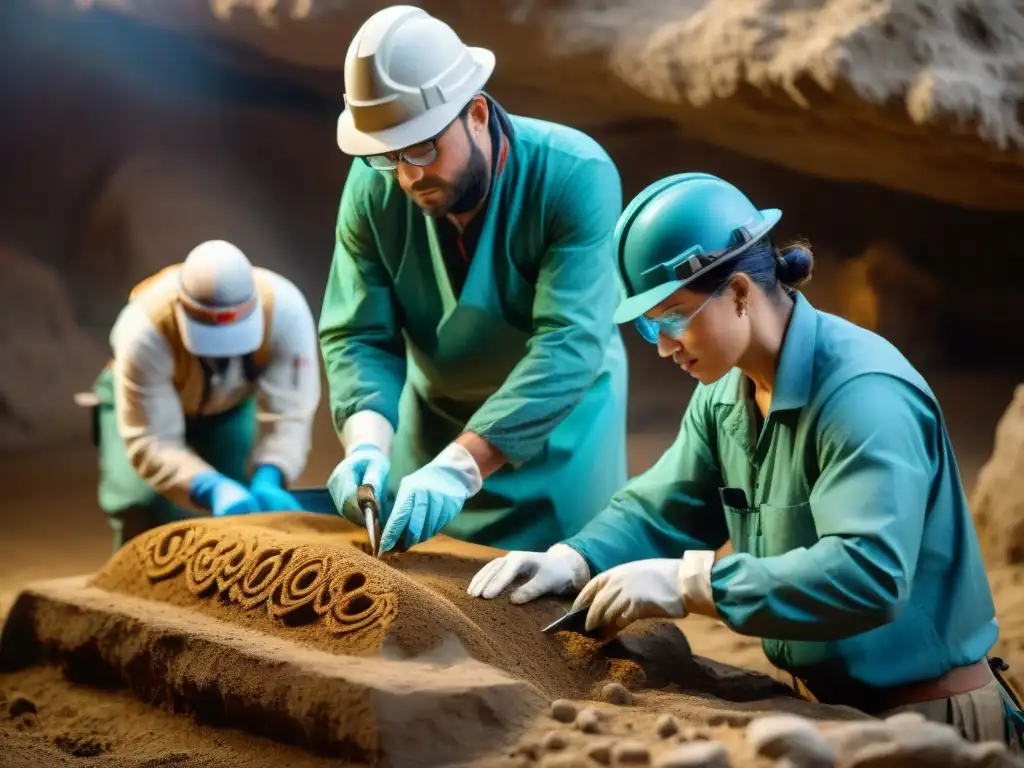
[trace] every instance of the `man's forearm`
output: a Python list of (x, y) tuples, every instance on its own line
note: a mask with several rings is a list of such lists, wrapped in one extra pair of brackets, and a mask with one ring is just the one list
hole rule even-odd
[(473, 431), (468, 431), (461, 434), (455, 441), (469, 452), (477, 464), (482, 478), (486, 479), (509, 461), (503, 453)]

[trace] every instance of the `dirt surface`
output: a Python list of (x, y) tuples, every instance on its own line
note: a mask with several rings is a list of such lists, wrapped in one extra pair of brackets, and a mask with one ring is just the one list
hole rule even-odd
[[(281, 745), (232, 728), (196, 723), (194, 714), (175, 714), (164, 708), (147, 706), (123, 690), (106, 690), (70, 682), (53, 668), (42, 667), (0, 675), (0, 692), (9, 702), (21, 695), (36, 703), (37, 715), (11, 717), (0, 707), (0, 766), (97, 765), (162, 765), (236, 766), (241, 762), (254, 765), (345, 765), (344, 761), (318, 757), (308, 751)], [(15, 591), (29, 581), (102, 572), (110, 554), (111, 534), (95, 504), (96, 455), (86, 445), (43, 455), (7, 456), (0, 468), (2, 535), (0, 539), (0, 614), (10, 605)], [(601, 733), (587, 733), (542, 716), (525, 731), (519, 746), (526, 751), (513, 756), (510, 750), (494, 756), (494, 766), (519, 765), (553, 731), (568, 732), (575, 749), (634, 734), (653, 734), (657, 717), (651, 710), (668, 707), (687, 727), (712, 729), (718, 737), (740, 749), (743, 723), (758, 706), (754, 701), (738, 701), (737, 687), (714, 688), (706, 676), (701, 683), (716, 706), (694, 705), (694, 693), (666, 694), (656, 689), (634, 690), (633, 699), (644, 706), (621, 707), (603, 702), (595, 705), (616, 715), (600, 725)], [(1013, 378), (987, 378), (965, 372), (931, 377), (945, 409), (964, 478), (969, 487), (991, 451), (994, 426), (1013, 394)], [(688, 392), (687, 382), (650, 370), (645, 397), (637, 403), (631, 416), (630, 467), (634, 473), (651, 464), (670, 442)], [(789, 677), (768, 665), (757, 639), (737, 635), (720, 623), (695, 616), (679, 623), (694, 654), (734, 667), (716, 666), (727, 681), (736, 667), (763, 672), (783, 684)], [(996, 652), (1010, 658), (1013, 677), (1024, 670), (1024, 623), (1018, 622), (1024, 591), (1020, 571), (1006, 567), (989, 572), (1001, 622), (1001, 636)], [(337, 458), (329, 425), (319, 421), (314, 454), (304, 482), (322, 482)], [(621, 663), (607, 674), (632, 686), (637, 668)], [(430, 558), (421, 555), (410, 584), (428, 583)], [(461, 578), (468, 579), (479, 550), (454, 568)], [(101, 753), (91, 758), (73, 757), (66, 751), (93, 752), (92, 742), (105, 746)], [(453, 587), (451, 604), (458, 605), (461, 593)], [(271, 536), (291, 537), (287, 529), (278, 529)], [(662, 682), (648, 664), (652, 684)], [(548, 616), (543, 610), (534, 618), (538, 623)]]
[[(855, 711), (806, 703), (770, 678), (694, 657), (680, 628), (670, 623), (640, 622), (606, 645), (565, 632), (549, 636), (536, 631), (563, 612), (554, 599), (515, 608), (502, 599), (484, 602), (464, 594), (471, 575), (497, 552), (440, 537), (411, 551), (376, 560), (363, 552), (363, 533), (339, 518), (299, 513), (168, 525), (133, 540), (92, 577), (43, 582), (24, 591), (8, 615), (2, 640), (0, 661), (9, 675), (0, 684), (13, 692), (23, 671), (48, 662), (63, 669), (68, 680), (131, 690), (138, 698), (180, 714), (261, 733), (360, 764), (427, 765), (422, 750), (430, 748), (430, 766), (492, 759), (510, 739), (521, 743), (504, 757), (523, 757), (549, 730), (543, 712), (556, 699), (602, 701), (625, 708), (616, 716), (593, 714), (593, 726), (576, 734), (585, 741), (596, 733), (645, 740), (660, 715), (722, 728), (743, 725), (758, 713), (786, 712), (828, 720), (862, 719)], [(14, 731), (27, 728), (28, 704), (15, 716)]]
[[(169, 524), (136, 538), (90, 576), (45, 581), (26, 586), (9, 612), (0, 641), (0, 684), (6, 711), (0, 735), (24, 765), (60, 765), (68, 758), (104, 758), (115, 765), (223, 764), (234, 745), (207, 739), (205, 727), (235, 728), (307, 748), (299, 764), (313, 764), (318, 754), (353, 765), (422, 766), (510, 766), (675, 765), (679, 750), (728, 756), (735, 764), (771, 764), (763, 758), (797, 754), (808, 739), (830, 754), (854, 756), (865, 737), (911, 760), (917, 747), (899, 742), (908, 727), (874, 723), (853, 709), (809, 703), (773, 678), (695, 655), (682, 629), (718, 634), (718, 658), (726, 636), (711, 623), (640, 621), (612, 641), (601, 642), (570, 633), (543, 635), (537, 630), (563, 611), (559, 602), (548, 598), (523, 607), (466, 597), (468, 579), (497, 551), (440, 537), (409, 551), (378, 560), (366, 554), (364, 533), (339, 518), (299, 512)], [(124, 730), (129, 705), (122, 688), (152, 706), (147, 718), (165, 717), (168, 732), (182, 734), (185, 722), (198, 723), (168, 749), (146, 729)], [(1005, 757), (969, 748), (944, 730), (918, 739), (945, 738), (945, 759), (962, 750), (963, 766)], [(137, 741), (143, 739), (155, 755), (140, 764)], [(63, 703), (78, 696), (93, 719)], [(765, 747), (757, 733), (767, 730), (780, 745)]]

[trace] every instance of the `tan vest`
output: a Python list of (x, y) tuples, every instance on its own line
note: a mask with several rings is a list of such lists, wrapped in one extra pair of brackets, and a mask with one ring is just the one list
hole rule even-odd
[[(205, 398), (206, 374), (198, 358), (187, 350), (183, 341), (174, 309), (179, 285), (177, 278), (169, 279), (171, 274), (180, 271), (182, 264), (176, 264), (167, 267), (137, 284), (129, 294), (129, 301), (135, 303), (147, 316), (168, 345), (174, 358), (173, 383), (187, 415), (192, 415), (200, 410)], [(269, 365), (271, 350), (271, 324), (274, 306), (274, 295), (272, 283), (261, 270), (254, 270), (254, 281), (261, 300), (264, 317), (264, 335), (261, 345), (250, 357), (254, 376), (258, 376)]]

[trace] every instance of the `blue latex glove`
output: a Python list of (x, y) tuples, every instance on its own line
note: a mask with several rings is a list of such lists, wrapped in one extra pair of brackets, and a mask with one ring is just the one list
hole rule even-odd
[(259, 503), (246, 487), (215, 471), (210, 471), (196, 476), (192, 483), (190, 494), (192, 502), (197, 506), (211, 511), (214, 516), (237, 515), (260, 511)]
[(391, 464), (387, 456), (375, 445), (363, 444), (353, 448), (343, 461), (339, 463), (328, 479), (327, 487), (338, 511), (347, 519), (357, 525), (364, 525), (363, 513), (358, 509), (355, 499), (358, 487), (365, 484), (373, 487), (378, 500), (382, 500)]
[(262, 511), (301, 511), (302, 507), (298, 500), (283, 487), (284, 482), (283, 473), (274, 465), (260, 465), (255, 471), (250, 482), (250, 491), (257, 501)]
[(393, 506), (381, 535), (381, 552), (388, 551), (402, 541), (405, 547), (410, 547), (434, 537), (461, 511), (466, 500), (480, 490), (482, 482), (478, 466), (467, 450), (457, 443), (452, 443), (431, 462), (402, 480)]

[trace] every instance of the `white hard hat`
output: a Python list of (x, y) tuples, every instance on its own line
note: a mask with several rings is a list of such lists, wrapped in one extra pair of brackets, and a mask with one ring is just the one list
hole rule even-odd
[(339, 117), (337, 128), (338, 147), (347, 154), (357, 156), (375, 155), (399, 150), (433, 138), (443, 131), (459, 114), (464, 106), (483, 88), (495, 67), (495, 55), (487, 49), (467, 47), (449, 26), (416, 7), (397, 4), (377, 12), (364, 23), (353, 39), (345, 60), (345, 109)]
[(200, 244), (189, 253), (181, 268), (178, 300), (175, 306), (178, 325), (186, 350), (199, 357), (235, 357), (253, 353), (261, 346), (264, 333), (264, 316), (250, 261), (235, 245), (222, 240), (212, 240)]

